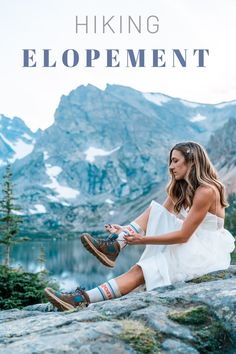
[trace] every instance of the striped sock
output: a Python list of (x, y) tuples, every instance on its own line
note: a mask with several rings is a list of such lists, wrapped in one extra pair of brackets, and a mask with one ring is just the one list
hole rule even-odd
[(119, 242), (120, 246), (121, 249), (125, 247), (126, 245), (125, 241), (124, 240), (124, 236), (128, 234), (132, 234), (131, 235), (136, 233), (140, 234), (144, 236), (145, 233), (144, 232), (140, 226), (134, 221), (132, 221), (129, 225), (125, 226), (125, 227), (122, 232), (119, 233), (117, 239), (115, 239)]
[(116, 279), (112, 279), (107, 282), (102, 284), (97, 287), (86, 292), (89, 297), (91, 303), (108, 300), (110, 299), (117, 298), (121, 296), (117, 283), (115, 280)]

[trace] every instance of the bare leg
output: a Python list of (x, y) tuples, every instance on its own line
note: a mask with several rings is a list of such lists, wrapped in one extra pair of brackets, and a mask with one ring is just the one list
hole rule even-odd
[(150, 211), (151, 207), (148, 207), (143, 213), (134, 220), (140, 227), (146, 234), (147, 225), (150, 213)]
[(144, 284), (145, 282), (142, 269), (139, 265), (134, 265), (129, 271), (115, 278), (115, 280), (117, 283), (121, 295), (124, 295), (130, 292), (139, 286)]
[(95, 288), (88, 291), (84, 291), (84, 289), (78, 288), (74, 294), (60, 293), (50, 288), (45, 288), (45, 293), (51, 303), (62, 311), (75, 309), (73, 308), (78, 307), (83, 307), (87, 304), (117, 298), (130, 292), (139, 286), (145, 283), (142, 268), (136, 264), (127, 272), (116, 278), (102, 284)]
[[(146, 232), (147, 224), (150, 212), (151, 207), (148, 207), (145, 211), (134, 220), (144, 232), (145, 234)], [(124, 230), (126, 226), (122, 226), (115, 224), (106, 224), (105, 227), (106, 231), (110, 233), (114, 233), (118, 234)]]

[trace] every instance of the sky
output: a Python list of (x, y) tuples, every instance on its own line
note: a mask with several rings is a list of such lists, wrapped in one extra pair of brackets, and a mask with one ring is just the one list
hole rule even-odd
[[(68, 95), (70, 91), (81, 85), (91, 84), (103, 89), (109, 84), (117, 84), (132, 87), (143, 92), (158, 92), (195, 102), (208, 103), (219, 103), (236, 99), (236, 50), (235, 46), (236, 30), (236, 0), (147, 0), (143, 1), (131, 0), (121, 0), (117, 1), (107, 0), (38, 0), (0, 0), (0, 46), (1, 50), (0, 61), (0, 113), (11, 118), (18, 116), (34, 131), (39, 128), (45, 129), (53, 123), (55, 111), (62, 95)], [(143, 68), (128, 68), (124, 66), (117, 68), (105, 68), (104, 53), (101, 60), (97, 60), (95, 68), (87, 68), (82, 65), (85, 49), (98, 49), (103, 54), (107, 48), (118, 49), (123, 53), (127, 48), (135, 50), (142, 49), (165, 49), (167, 66), (163, 68), (154, 68), (150, 66)], [(143, 25), (142, 34), (115, 33), (95, 34), (76, 33), (75, 28), (76, 15), (81, 21), (87, 15), (90, 22), (96, 16), (99, 30), (102, 16), (113, 17), (117, 20), (121, 15), (125, 25), (128, 15), (137, 18), (140, 14), (144, 26), (148, 16), (157, 16), (159, 20), (159, 31), (154, 34), (148, 33)], [(172, 67), (169, 53), (175, 48), (192, 50), (196, 48), (208, 48), (210, 54), (206, 59), (206, 68), (198, 68), (193, 65), (194, 61), (190, 54), (189, 63), (186, 68), (180, 66)], [(80, 64), (71, 69), (61, 64), (62, 52), (72, 48), (80, 53)], [(36, 49), (37, 68), (24, 68), (22, 49)], [(57, 60), (56, 68), (42, 68), (42, 48), (51, 48), (51, 61)], [(113, 21), (113, 28), (117, 24)]]

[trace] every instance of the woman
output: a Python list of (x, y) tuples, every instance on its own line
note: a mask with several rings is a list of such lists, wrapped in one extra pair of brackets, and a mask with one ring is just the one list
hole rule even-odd
[(234, 249), (234, 238), (224, 227), (225, 208), (227, 204), (224, 187), (218, 178), (214, 168), (202, 146), (194, 142), (184, 142), (174, 146), (170, 152), (169, 159), (169, 170), (171, 178), (167, 188), (168, 197), (162, 206), (153, 200), (149, 207), (136, 219), (129, 225), (122, 227), (118, 225), (105, 225), (111, 236), (108, 240), (96, 240), (88, 234), (83, 234), (81, 238), (83, 245), (105, 265), (113, 267), (116, 259), (122, 249), (127, 245), (147, 245), (140, 259), (128, 272), (89, 291), (79, 288), (73, 293), (60, 293), (49, 288), (45, 289), (48, 299), (58, 308), (63, 311), (86, 306), (90, 303), (119, 297), (130, 292), (139, 286), (145, 284), (146, 290), (151, 290), (157, 287), (171, 284), (175, 282), (189, 280), (207, 273), (228, 268), (230, 264), (230, 254)]

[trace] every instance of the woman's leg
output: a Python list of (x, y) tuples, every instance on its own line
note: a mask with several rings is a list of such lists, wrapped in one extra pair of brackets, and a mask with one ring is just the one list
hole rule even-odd
[(134, 233), (140, 234), (143, 236), (145, 236), (147, 227), (148, 220), (151, 208), (149, 206), (144, 212), (128, 225), (124, 227), (124, 230), (118, 234), (117, 242), (119, 243), (120, 247), (120, 249), (124, 248), (126, 245), (125, 238), (124, 240), (125, 235), (130, 234), (136, 234)]
[(142, 269), (139, 265), (136, 264), (127, 272), (121, 275), (116, 278), (115, 279), (119, 288), (121, 295), (123, 295), (127, 294), (139, 286), (144, 284), (145, 282)]
[(45, 293), (49, 300), (51, 302), (58, 308), (63, 311), (72, 309), (76, 307), (83, 307), (88, 304), (112, 299), (117, 298), (130, 292), (145, 282), (142, 270), (140, 266), (134, 265), (129, 271), (121, 275), (102, 284), (95, 288), (88, 291), (78, 288), (76, 292), (69, 294), (65, 293), (61, 293), (50, 288), (45, 288)]
[[(138, 224), (139, 228), (144, 232), (144, 235), (146, 232), (148, 219), (149, 217), (151, 207), (148, 207), (145, 211), (134, 220), (131, 224), (134, 222), (134, 223)], [(129, 225), (122, 226), (115, 224), (106, 224), (105, 227), (106, 231), (110, 233), (114, 233), (118, 234), (125, 230)]]
[(143, 213), (134, 220), (140, 227), (144, 232), (145, 233), (146, 233), (147, 225), (150, 213), (151, 207), (148, 207)]
[(98, 286), (86, 292), (89, 298), (91, 303), (117, 298), (128, 293), (144, 283), (144, 279), (142, 270), (140, 266), (134, 265), (129, 271)]

